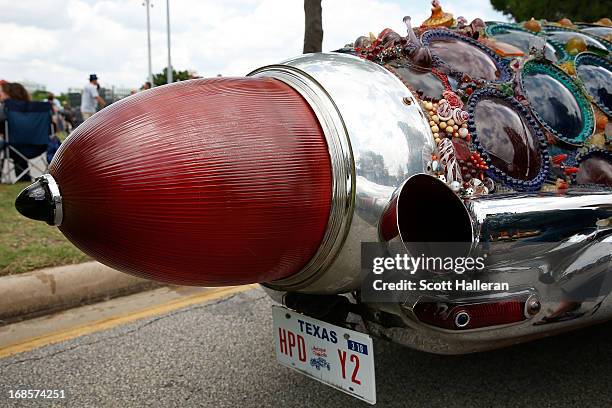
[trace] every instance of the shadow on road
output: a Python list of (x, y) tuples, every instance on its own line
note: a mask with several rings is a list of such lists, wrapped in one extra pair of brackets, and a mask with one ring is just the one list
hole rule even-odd
[(612, 322), (582, 330), (533, 342), (488, 352), (456, 356), (440, 356), (415, 351), (389, 343), (379, 344), (376, 357), (377, 373), (377, 390), (379, 406), (396, 405), (398, 396), (403, 395), (407, 406), (524, 406), (528, 405), (547, 406), (552, 404), (556, 406), (605, 406), (612, 400)]

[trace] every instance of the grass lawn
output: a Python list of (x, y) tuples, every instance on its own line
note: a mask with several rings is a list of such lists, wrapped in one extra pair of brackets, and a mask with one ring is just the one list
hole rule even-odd
[(88, 256), (82, 253), (67, 240), (56, 227), (52, 227), (43, 222), (30, 220), (20, 215), (14, 207), (14, 201), (20, 191), (30, 183), (21, 182), (14, 185), (0, 184), (0, 276), (21, 273), (45, 267), (77, 263), (91, 260)]

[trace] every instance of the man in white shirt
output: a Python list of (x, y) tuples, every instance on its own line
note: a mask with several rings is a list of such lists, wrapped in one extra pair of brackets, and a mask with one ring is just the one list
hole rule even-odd
[(100, 97), (98, 91), (98, 79), (96, 74), (91, 74), (89, 78), (89, 82), (84, 88), (82, 92), (81, 99), (81, 105), (80, 109), (82, 114), (83, 120), (84, 121), (90, 117), (95, 113), (98, 103), (102, 108), (106, 104), (103, 98)]

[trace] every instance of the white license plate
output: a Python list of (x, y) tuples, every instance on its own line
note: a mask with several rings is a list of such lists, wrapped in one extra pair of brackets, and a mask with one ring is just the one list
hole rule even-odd
[(374, 367), (373, 344), (371, 337), (365, 334), (337, 326), (309, 317), (279, 306), (273, 306), (274, 337), (277, 360), (280, 364), (298, 371), (306, 375), (372, 404), (376, 404), (375, 371)]

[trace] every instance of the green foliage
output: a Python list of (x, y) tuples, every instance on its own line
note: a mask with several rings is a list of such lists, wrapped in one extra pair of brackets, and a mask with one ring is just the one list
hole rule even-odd
[(50, 227), (44, 222), (29, 220), (18, 213), (14, 206), (15, 199), (21, 190), (29, 184), (21, 182), (14, 185), (0, 184), (0, 276), (21, 273), (41, 268), (61, 265), (78, 263), (90, 260), (90, 258), (75, 247), (62, 235), (58, 228)]
[(38, 91), (34, 91), (31, 95), (31, 99), (34, 101), (46, 101), (47, 99), (48, 93), (47, 91), (37, 90)]
[(63, 93), (61, 93), (58, 97), (56, 94), (56, 99), (58, 99), (62, 104), (67, 101), (68, 101), (68, 97), (67, 94)]
[(568, 18), (574, 22), (593, 22), (605, 17), (612, 17), (612, 0), (527, 0), (491, 0), (492, 6), (497, 10), (502, 12), (507, 15), (511, 16), (518, 22), (529, 20), (533, 17), (537, 19), (545, 19), (549, 21), (557, 21), (564, 17)]
[[(196, 78), (197, 76), (195, 71), (191, 71), (185, 70), (181, 71), (177, 71), (173, 69), (173, 81), (176, 82)], [(165, 69), (160, 73), (153, 75), (153, 82), (155, 86), (163, 85), (167, 83), (167, 68), (163, 68)]]
[[(31, 99), (34, 101), (47, 101), (47, 98), (50, 92), (46, 91), (38, 90), (31, 94)], [(59, 96), (55, 94), (55, 98), (59, 100), (62, 103), (68, 100), (67, 96), (65, 93), (61, 93)]]

